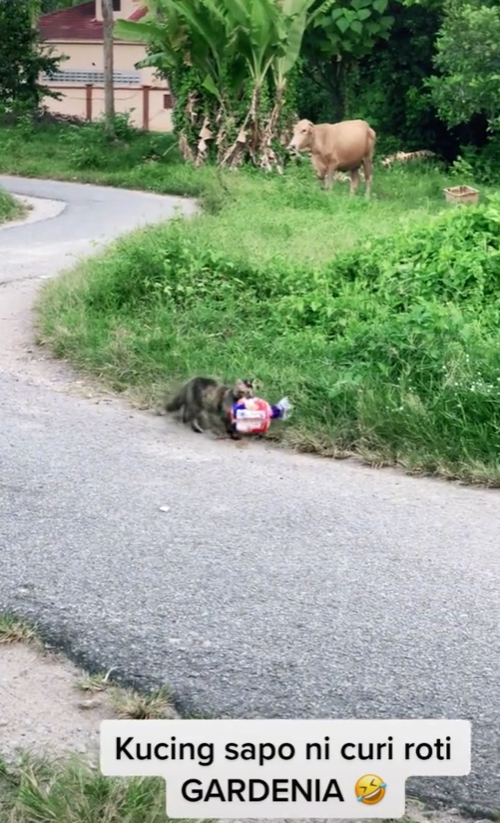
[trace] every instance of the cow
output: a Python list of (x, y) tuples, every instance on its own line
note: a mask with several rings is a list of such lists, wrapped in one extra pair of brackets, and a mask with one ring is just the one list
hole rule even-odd
[(332, 124), (315, 124), (303, 118), (294, 128), (293, 136), (288, 146), (289, 151), (299, 152), (310, 150), (312, 157), (312, 163), (319, 180), (323, 182), (325, 189), (330, 189), (334, 175), (338, 171), (350, 172), (351, 181), (350, 193), (355, 195), (359, 182), (359, 169), (363, 165), (365, 180), (365, 197), (370, 198), (372, 178), (373, 160), (376, 138), (376, 133), (365, 120), (344, 121)]

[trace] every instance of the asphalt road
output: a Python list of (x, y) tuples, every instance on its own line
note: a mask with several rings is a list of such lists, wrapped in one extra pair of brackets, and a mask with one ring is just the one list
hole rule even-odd
[[(170, 682), (180, 710), (234, 717), (464, 718), (473, 720), (473, 771), (469, 778), (413, 779), (407, 786), (423, 798), (465, 807), (481, 815), (500, 811), (500, 494), (363, 468), (353, 463), (321, 460), (251, 444), (245, 448), (195, 435), (163, 418), (132, 410), (119, 400), (98, 404), (34, 380), (0, 357), (0, 610), (11, 608), (39, 621), (76, 659), (103, 670), (115, 665), (129, 682), (148, 685)], [(67, 209), (51, 220), (0, 232), (0, 280), (12, 282), (0, 289), (0, 307), (16, 278), (47, 276), (68, 264), (67, 251), (90, 252), (92, 240), (106, 241), (137, 223), (171, 215), (173, 199), (82, 186), (0, 178), (0, 184), (14, 192), (66, 201)]]

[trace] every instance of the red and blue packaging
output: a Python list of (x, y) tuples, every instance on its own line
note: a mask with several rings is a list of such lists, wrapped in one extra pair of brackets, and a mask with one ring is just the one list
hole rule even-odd
[(234, 432), (242, 435), (263, 434), (268, 430), (273, 420), (279, 419), (284, 420), (288, 418), (291, 412), (291, 407), (287, 397), (283, 398), (275, 405), (269, 404), (265, 399), (253, 397), (255, 398), (245, 398), (239, 401), (234, 406), (232, 410), (232, 424)]

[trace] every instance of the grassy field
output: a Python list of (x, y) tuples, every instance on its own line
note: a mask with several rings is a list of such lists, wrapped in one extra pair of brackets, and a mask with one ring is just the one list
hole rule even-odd
[(17, 219), (25, 213), (24, 207), (6, 191), (0, 188), (0, 224), (12, 220)]
[(0, 130), (1, 170), (105, 183), (201, 196), (204, 213), (188, 221), (179, 220), (134, 234), (44, 288), (39, 307), (39, 337), (53, 352), (116, 389), (131, 393), (150, 403), (193, 373), (258, 377), (262, 394), (273, 402), (286, 393), (294, 404), (294, 415), (286, 425), (276, 424), (271, 436), (299, 449), (337, 457), (355, 453), (372, 465), (399, 464), (408, 470), (499, 486), (500, 412), (500, 307), (497, 302), (500, 273), (500, 208), (493, 191), (481, 186), (482, 206), (459, 209), (445, 205), (442, 188), (453, 183), (474, 183), (436, 165), (420, 164), (375, 170), (372, 201), (348, 197), (348, 183), (336, 183), (330, 194), (320, 190), (307, 161), (289, 164), (281, 177), (246, 171), (220, 175), (212, 167), (196, 170), (182, 163), (170, 136), (135, 135), (125, 123), (119, 140), (110, 150), (96, 124), (82, 129), (53, 127), (18, 139), (12, 130)]

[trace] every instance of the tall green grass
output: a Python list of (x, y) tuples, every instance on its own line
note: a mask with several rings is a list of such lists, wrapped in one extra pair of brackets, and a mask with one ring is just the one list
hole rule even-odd
[(24, 214), (25, 210), (24, 206), (7, 192), (4, 189), (0, 188), (0, 223), (18, 218)]
[(438, 474), (497, 485), (500, 475), (497, 453), (500, 446), (500, 348), (496, 278), (500, 276), (500, 210), (496, 204), (463, 209), (445, 206), (441, 189), (451, 181), (435, 168), (376, 170), (372, 201), (348, 197), (348, 184), (338, 183), (330, 194), (319, 190), (308, 165), (303, 163), (278, 178), (243, 172), (223, 177), (224, 201), (218, 212), (145, 230), (118, 242), (100, 258), (86, 262), (75, 271), (46, 286), (40, 305), (40, 336), (57, 355), (98, 376), (119, 390), (132, 388), (150, 399), (181, 378), (204, 372), (232, 377), (253, 374), (263, 382), (263, 394), (272, 401), (287, 393), (296, 407), (289, 425), (274, 428), (274, 435), (298, 448), (326, 454), (358, 454), (372, 463), (397, 463), (412, 471)]
[(102, 776), (94, 765), (90, 766), (83, 758), (77, 756), (52, 762), (26, 757), (14, 768), (0, 760), (0, 818), (3, 823), (75, 823), (146, 823), (166, 823), (165, 781), (158, 778), (110, 778)]

